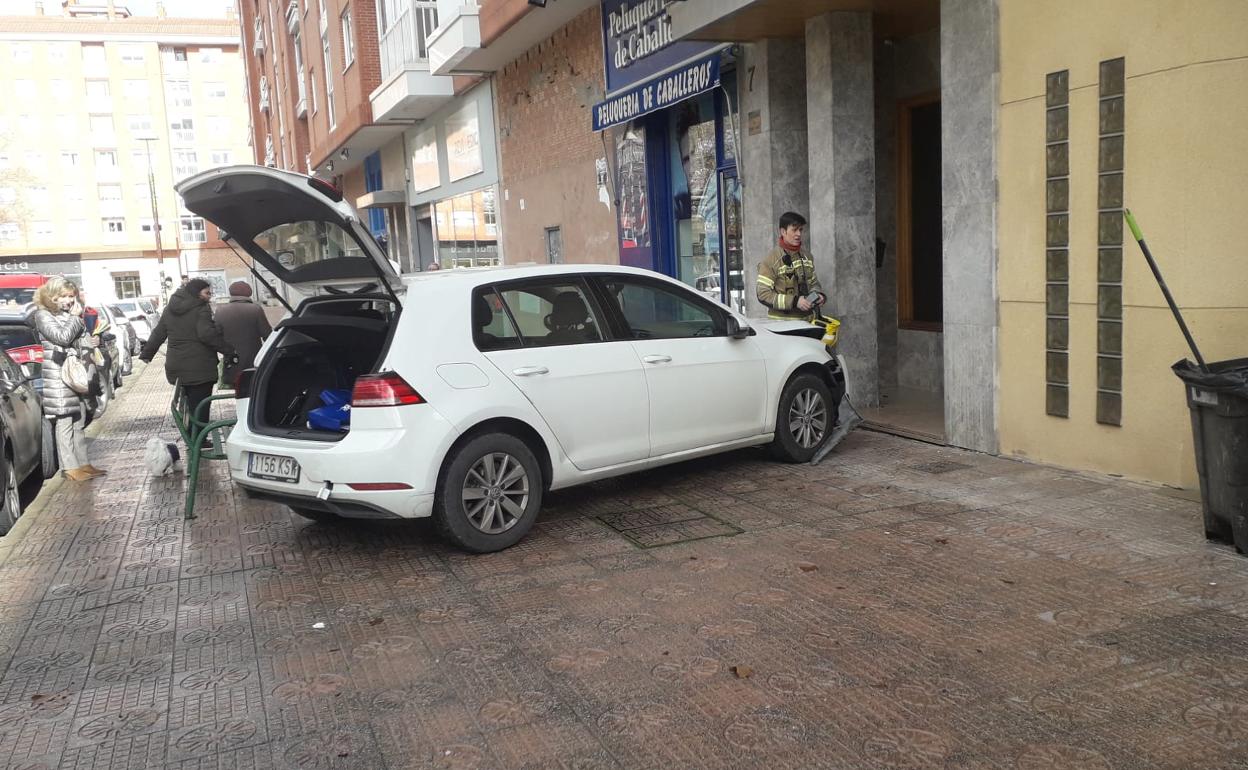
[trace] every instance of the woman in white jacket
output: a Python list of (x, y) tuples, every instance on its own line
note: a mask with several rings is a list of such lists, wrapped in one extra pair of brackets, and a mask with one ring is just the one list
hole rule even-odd
[(62, 368), (68, 357), (81, 357), (98, 343), (97, 338), (87, 334), (82, 318), (83, 308), (77, 300), (77, 286), (61, 277), (53, 277), (35, 293), (36, 308), (29, 320), (42, 342), (44, 354), (42, 369), (44, 415), (53, 420), (59, 463), (67, 477), (75, 481), (89, 480), (105, 473), (89, 463), (84, 432), (86, 409), (82, 397), (62, 380)]

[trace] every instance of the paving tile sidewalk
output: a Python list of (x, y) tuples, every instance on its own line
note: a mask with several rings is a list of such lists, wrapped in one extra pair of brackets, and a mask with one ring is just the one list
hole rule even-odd
[(281, 507), (236, 496), (218, 463), (204, 471), (197, 521), (182, 521), (183, 479), (148, 479), (140, 459), (149, 436), (175, 434), (165, 415), (170, 390), (154, 367), (136, 377), (101, 426), (91, 451), (110, 476), (89, 484), (57, 483), (0, 543), (0, 768), (929, 768), (1248, 768), (1248, 560), (1203, 540), (1198, 505), (1161, 490), (860, 432), (819, 467), (776, 465), (756, 452), (742, 452), (551, 495), (547, 512), (527, 540), (505, 553), (473, 557), (447, 549), (424, 523), (308, 524)]

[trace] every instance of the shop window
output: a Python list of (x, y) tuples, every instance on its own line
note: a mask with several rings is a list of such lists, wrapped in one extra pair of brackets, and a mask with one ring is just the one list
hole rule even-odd
[(941, 331), (943, 319), (941, 123), (939, 97), (928, 96), (902, 103), (899, 116), (899, 146), (901, 151), (898, 164), (899, 184), (898, 228), (898, 321), (901, 328), (930, 331)]
[(438, 261), (443, 268), (492, 266), (499, 264), (498, 229), (496, 223), (492, 229), (487, 221), (487, 197), (492, 198), (496, 193), (492, 190), (480, 190), (438, 202), (434, 206), (435, 235), (437, 242)]
[(646, 133), (644, 126), (635, 121), (617, 135), (615, 151), (616, 169), (618, 233), (622, 259), (622, 263), (651, 267), (651, 237), (647, 194)]
[(551, 227), (545, 229), (547, 261), (551, 264), (563, 264), (561, 227)]
[(718, 278), (720, 272), (719, 217), (719, 195), (717, 174), (716, 125), (713, 96), (708, 94), (695, 99), (687, 100), (669, 113), (669, 139), (672, 189), (676, 242), (676, 277), (690, 286), (696, 286), (701, 278), (705, 284), (711, 275)]
[(141, 294), (141, 287), (140, 274), (137, 272), (116, 272), (111, 274), (114, 285), (115, 295), (118, 299), (130, 299), (139, 297)]

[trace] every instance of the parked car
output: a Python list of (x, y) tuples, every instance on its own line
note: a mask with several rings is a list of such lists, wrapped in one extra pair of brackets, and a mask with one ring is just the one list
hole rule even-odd
[[(239, 245), (279, 279), (311, 296), (267, 340), (254, 367), (238, 379), (237, 423), (226, 444), (233, 481), (253, 497), (282, 502), (307, 519), (432, 517), (447, 540), (471, 552), (495, 551), (517, 543), (535, 522), (545, 492), (743, 447), (766, 445), (783, 461), (809, 461), (831, 433), (845, 388), (844, 363), (819, 341), (824, 330), (798, 321), (756, 325), (677, 280), (629, 267), (565, 265), (436, 271), (401, 278), (338, 191), (322, 180), (265, 167), (237, 166), (200, 173), (177, 185), (187, 208), (231, 233)], [(337, 430), (320, 417), (342, 397), (349, 399), (349, 422)]]
[(134, 329), (140, 345), (146, 344), (150, 336), (151, 330), (158, 324), (159, 317), (155, 307), (150, 301), (142, 298), (119, 300), (111, 304), (120, 309), (131, 323)]
[[(48, 422), (43, 416), (40, 398), (26, 372), (5, 352), (0, 352), (0, 535), (7, 534), (22, 513), (20, 489), (29, 479), (47, 477), (55, 472), (55, 457), (50, 450), (51, 433)], [(34, 476), (42, 471), (43, 477)]]
[(43, 357), (43, 347), (34, 330), (28, 323), (29, 307), (3, 306), (0, 310), (0, 345), (33, 381), (38, 392), (42, 392), (41, 372)]
[[(133, 358), (140, 353), (140, 344), (133, 324), (120, 307), (115, 304), (100, 305), (100, 310), (107, 314), (117, 337), (117, 346), (121, 361), (121, 374), (127, 376), (133, 372)], [(121, 388), (121, 382), (116, 385)]]

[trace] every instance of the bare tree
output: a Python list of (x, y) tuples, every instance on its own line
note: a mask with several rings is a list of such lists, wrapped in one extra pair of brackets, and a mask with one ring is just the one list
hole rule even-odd
[[(16, 225), (21, 231), (23, 240), (28, 244), (31, 213), (27, 197), (27, 190), (34, 177), (28, 170), (17, 164), (14, 155), (10, 150), (12, 144), (8, 136), (0, 134), (0, 158), (5, 158), (8, 162), (0, 163), (0, 227), (7, 225)], [(4, 248), (4, 241), (0, 239), (0, 248)]]

